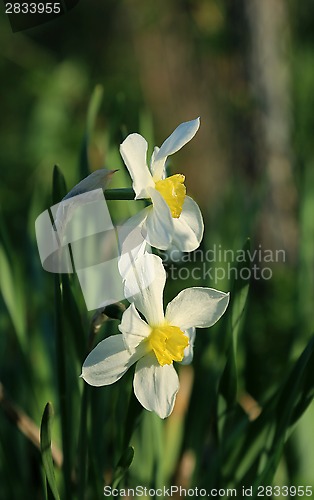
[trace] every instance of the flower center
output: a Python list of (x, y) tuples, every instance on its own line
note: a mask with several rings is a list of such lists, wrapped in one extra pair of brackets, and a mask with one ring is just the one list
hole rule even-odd
[(185, 198), (186, 192), (186, 188), (184, 184), (185, 176), (181, 174), (176, 174), (163, 180), (160, 180), (155, 183), (155, 188), (162, 196), (168, 205), (170, 209), (173, 218), (179, 218), (181, 214), (183, 205)]
[(172, 364), (173, 361), (182, 361), (184, 354), (184, 350), (189, 344), (187, 336), (178, 327), (165, 324), (165, 325), (153, 327), (151, 333), (148, 338), (149, 347), (153, 350), (160, 365), (163, 366), (167, 364)]

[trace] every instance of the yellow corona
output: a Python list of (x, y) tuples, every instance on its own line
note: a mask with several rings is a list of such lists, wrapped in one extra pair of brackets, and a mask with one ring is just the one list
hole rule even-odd
[(189, 344), (187, 336), (184, 333), (179, 327), (166, 324), (164, 325), (160, 325), (153, 328), (151, 333), (147, 339), (150, 348), (155, 354), (158, 361), (161, 366), (168, 364), (172, 364), (173, 361), (182, 361), (184, 354), (184, 350)]
[(173, 218), (179, 218), (181, 214), (186, 194), (186, 188), (184, 184), (185, 176), (181, 174), (176, 174), (163, 180), (160, 180), (155, 183), (155, 188), (162, 196), (168, 205), (170, 209)]

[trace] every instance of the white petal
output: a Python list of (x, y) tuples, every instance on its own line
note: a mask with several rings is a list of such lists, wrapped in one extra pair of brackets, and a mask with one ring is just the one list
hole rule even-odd
[(189, 338), (189, 345), (185, 348), (184, 353), (184, 357), (181, 363), (183, 365), (187, 365), (191, 363), (193, 359), (194, 349), (194, 344), (196, 333), (196, 329), (194, 328), (189, 328), (189, 329), (185, 331), (185, 333)]
[(140, 135), (135, 133), (129, 135), (120, 146), (120, 153), (129, 172), (133, 181), (133, 188), (137, 199), (147, 197), (146, 189), (150, 186), (153, 187), (154, 183), (146, 163), (147, 149), (148, 146), (146, 140)]
[(142, 228), (149, 212), (149, 206), (139, 212), (129, 219), (122, 225), (117, 227), (117, 234), (119, 245), (119, 253), (120, 255), (118, 264), (119, 272), (124, 280), (135, 259), (144, 254), (150, 248), (143, 236)]
[(86, 358), (83, 365), (81, 377), (89, 384), (93, 386), (100, 386), (109, 385), (120, 379), (131, 365), (139, 359), (141, 353), (136, 353), (132, 355), (126, 349), (123, 340), (122, 335), (118, 334), (107, 338), (99, 343)]
[(143, 225), (143, 236), (150, 245), (156, 248), (163, 250), (167, 249), (171, 244), (174, 228), (173, 219), (169, 208), (166, 202), (159, 192), (155, 189), (149, 188), (148, 191), (153, 203), (153, 207), (151, 207), (146, 220)]
[(154, 160), (152, 164), (151, 168), (153, 175), (155, 181), (161, 179), (164, 169), (166, 159), (169, 155), (173, 154), (179, 150), (188, 142), (194, 137), (200, 125), (200, 119), (198, 118), (188, 122), (181, 123), (174, 131), (165, 141), (162, 145), (159, 150), (154, 156)]
[(122, 318), (121, 323), (118, 328), (122, 334), (125, 346), (131, 352), (129, 353), (134, 353), (136, 348), (142, 341), (150, 335), (151, 329), (146, 322), (142, 320), (135, 307), (132, 303), (123, 314)]
[(225, 293), (211, 288), (196, 287), (186, 289), (182, 291), (168, 304), (165, 317), (170, 323), (181, 328), (181, 330), (186, 330), (191, 327), (199, 327), (203, 328), (212, 326), (216, 323), (226, 310), (229, 300), (229, 293)]
[(146, 253), (135, 261), (134, 265), (127, 275), (125, 282), (125, 286), (124, 290), (125, 296), (131, 303), (133, 302), (138, 310), (144, 315), (148, 323), (153, 326), (163, 323), (164, 319), (163, 306), (163, 291), (166, 279), (166, 275), (161, 258), (155, 255)]
[(143, 357), (136, 365), (133, 386), (134, 384), (134, 392), (137, 398), (144, 408), (149, 411), (153, 411), (161, 418), (167, 418), (171, 413), (174, 406), (176, 395), (179, 389), (179, 381), (177, 373), (172, 364), (170, 365), (160, 366), (154, 354), (150, 354)]
[(204, 225), (201, 212), (196, 202), (190, 197), (186, 196), (181, 214), (179, 218), (173, 218), (174, 230), (172, 245), (179, 250), (186, 252), (190, 252), (198, 248), (203, 237)]

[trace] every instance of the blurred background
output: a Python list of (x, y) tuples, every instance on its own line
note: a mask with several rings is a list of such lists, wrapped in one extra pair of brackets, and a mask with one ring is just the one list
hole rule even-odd
[[(37, 485), (36, 451), (8, 416), (6, 398), (25, 412), (39, 426), (45, 402), (52, 399), (58, 417), (53, 326), (53, 278), (42, 270), (37, 252), (34, 228), (35, 217), (52, 205), (52, 168), (56, 163), (63, 173), (69, 190), (87, 174), (84, 145), (88, 131), (87, 114), (91, 97), (96, 86), (102, 97), (92, 135), (88, 136), (88, 165), (91, 170), (103, 167), (120, 169), (112, 182), (112, 187), (125, 187), (127, 177), (119, 154), (119, 145), (129, 132), (141, 132), (152, 145), (160, 145), (181, 122), (201, 116), (201, 128), (194, 139), (171, 159), (172, 171), (185, 174), (188, 193), (198, 202), (203, 214), (206, 228), (202, 250), (216, 246), (237, 251), (250, 237), (252, 249), (285, 250), (285, 262), (271, 263), (272, 280), (251, 280), (245, 320), (239, 339), (239, 400), (262, 403), (283, 379), (289, 366), (301, 353), (313, 332), (314, 261), (314, 5), (311, 1), (257, 0), (162, 0), (158, 2), (133, 0), (82, 0), (68, 14), (42, 26), (13, 34), (3, 11), (0, 18), (1, 117), (0, 126), (0, 203), (1, 227), (0, 250), (0, 379), (2, 383), (0, 413), (0, 498), (21, 498), (24, 489)], [(313, 407), (309, 407), (286, 446), (282, 477), (301, 484), (313, 484), (314, 456)], [(168, 294), (171, 299), (180, 288), (194, 284), (170, 282)], [(228, 291), (229, 281), (207, 282), (202, 283)], [(211, 345), (207, 361), (215, 366), (215, 346)], [(72, 377), (79, 376), (81, 360), (77, 359)], [(201, 349), (196, 347), (196, 365), (201, 362)], [(86, 329), (87, 318), (81, 321)]]

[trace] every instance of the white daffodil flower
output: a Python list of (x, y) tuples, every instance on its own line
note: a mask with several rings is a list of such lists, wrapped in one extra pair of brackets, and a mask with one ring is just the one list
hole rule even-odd
[(229, 300), (229, 294), (209, 288), (196, 287), (183, 290), (169, 303), (164, 314), (163, 307), (163, 291), (166, 279), (166, 274), (161, 260), (158, 256), (146, 253), (138, 259), (128, 274), (125, 283), (125, 295), (131, 303), (123, 315), (119, 329), (121, 334), (111, 336), (100, 342), (87, 357), (83, 365), (81, 377), (89, 384), (95, 386), (109, 385), (120, 379), (132, 364), (136, 363), (133, 385), (135, 395), (144, 408), (155, 413), (162, 418), (169, 416), (172, 412), (179, 387), (178, 375), (173, 365), (174, 361), (186, 364), (192, 361), (195, 328), (205, 328), (214, 325), (226, 310)]
[(149, 169), (146, 161), (148, 145), (145, 139), (137, 133), (130, 134), (119, 147), (121, 155), (133, 181), (133, 188), (135, 192), (135, 199), (152, 199), (152, 205), (144, 209), (141, 213), (141, 219), (136, 218), (136, 223), (141, 225), (143, 236), (150, 245), (161, 250), (168, 249), (172, 244), (182, 251), (189, 252), (198, 248), (203, 236), (204, 225), (200, 209), (194, 200), (186, 195), (186, 189), (184, 184), (185, 178), (181, 173), (165, 178), (165, 164), (168, 156), (178, 151), (195, 136), (201, 122), (197, 119), (180, 124), (159, 148), (155, 147), (151, 160)]

